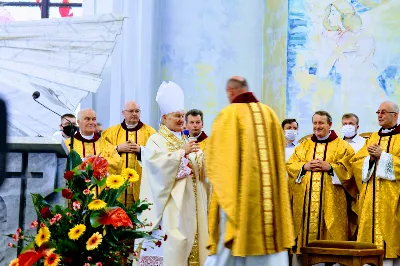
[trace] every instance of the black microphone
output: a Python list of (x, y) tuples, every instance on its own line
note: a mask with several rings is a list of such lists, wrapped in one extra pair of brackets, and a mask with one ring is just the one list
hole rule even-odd
[(40, 92), (36, 91), (32, 94), (32, 96), (34, 100), (40, 97)]
[[(63, 116), (58, 113), (49, 108), (38, 101), (37, 100), (40, 96), (40, 92), (38, 91), (34, 91), (36, 92), (33, 92), (32, 96), (33, 100), (39, 104), (47, 109), (60, 117), (61, 117)], [(64, 116), (64, 119), (68, 121), (73, 126), (74, 126), (72, 122), (66, 118)], [(75, 126), (75, 130), (76, 132), (76, 128)]]
[[(71, 137), (70, 146), (70, 150), (73, 150), (74, 140), (74, 135), (77, 130), (77, 128), (71, 121), (64, 117), (64, 119), (68, 121), (71, 125), (70, 130), (70, 139)], [(44, 105), (38, 101), (36, 100), (40, 97), (40, 93), (39, 91), (35, 91), (32, 95), (33, 100), (42, 106), (60, 117), (63, 117), (58, 113), (56, 112)], [(72, 169), (72, 160), (69, 160), (71, 161), (67, 163), (67, 170), (70, 170)], [(70, 168), (68, 169), (68, 164)]]

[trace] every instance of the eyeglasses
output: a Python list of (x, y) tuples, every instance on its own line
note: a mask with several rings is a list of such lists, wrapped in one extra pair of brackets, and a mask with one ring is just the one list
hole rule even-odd
[(134, 110), (124, 110), (124, 112), (127, 112), (132, 114), (135, 113), (140, 113), (140, 110), (138, 109)]
[(390, 112), (385, 110), (379, 111), (379, 110), (375, 113), (379, 115), (380, 114), (384, 115), (388, 113), (398, 113), (396, 112)]

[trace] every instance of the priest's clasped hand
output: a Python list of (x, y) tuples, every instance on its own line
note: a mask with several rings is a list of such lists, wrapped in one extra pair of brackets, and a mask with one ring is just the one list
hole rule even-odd
[(140, 152), (140, 145), (139, 145), (135, 143), (130, 140), (129, 140), (124, 143), (117, 146), (117, 152), (124, 153), (136, 153)]
[(381, 147), (377, 144), (376, 143), (367, 147), (368, 152), (372, 160), (374, 160), (379, 159), (382, 153), (382, 151)]
[(326, 172), (330, 170), (331, 169), (331, 165), (327, 162), (322, 160), (316, 159), (315, 159), (308, 162), (304, 165), (304, 170), (308, 171), (321, 172)]
[(196, 140), (191, 140), (185, 144), (185, 145), (181, 148), (185, 150), (185, 153), (186, 155), (192, 152), (197, 152), (199, 150), (198, 143), (197, 145)]

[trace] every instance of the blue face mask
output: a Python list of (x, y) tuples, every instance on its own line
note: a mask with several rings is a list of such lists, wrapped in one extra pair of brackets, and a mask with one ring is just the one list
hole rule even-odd
[(298, 132), (297, 130), (285, 130), (285, 137), (287, 140), (294, 141), (296, 139)]

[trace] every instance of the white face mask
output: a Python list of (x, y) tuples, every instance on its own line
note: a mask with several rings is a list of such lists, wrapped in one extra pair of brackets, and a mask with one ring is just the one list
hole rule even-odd
[(356, 135), (356, 127), (352, 125), (344, 125), (342, 128), (342, 132), (345, 137), (348, 138), (352, 137)]
[(288, 140), (293, 141), (295, 140), (298, 133), (298, 131), (296, 130), (285, 130), (285, 138)]

